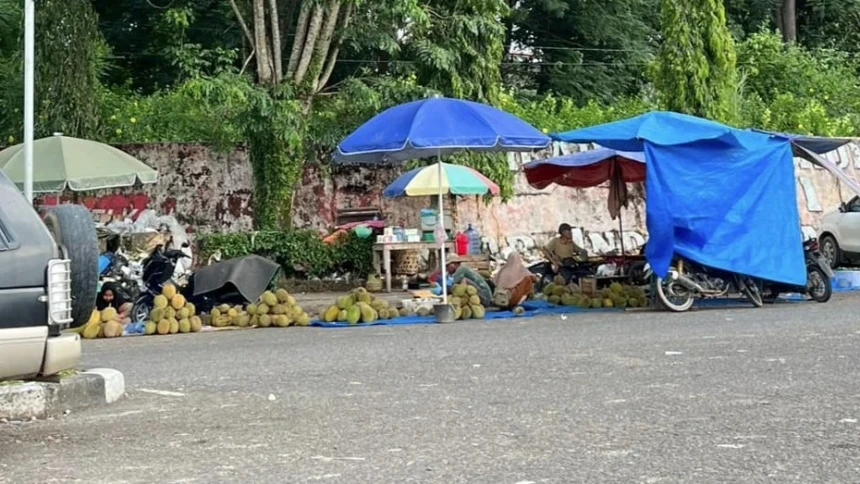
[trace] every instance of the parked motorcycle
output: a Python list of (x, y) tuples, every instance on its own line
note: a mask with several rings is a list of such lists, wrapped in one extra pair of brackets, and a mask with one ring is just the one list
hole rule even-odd
[(805, 286), (796, 286), (767, 282), (762, 286), (768, 302), (774, 302), (781, 293), (797, 293), (809, 296), (812, 300), (822, 303), (829, 301), (832, 295), (832, 279), (834, 274), (832, 269), (819, 250), (819, 241), (815, 238), (811, 238), (803, 243), (807, 274), (807, 281)]
[(106, 267), (99, 274), (100, 281), (103, 283), (108, 282), (113, 282), (117, 288), (123, 292), (122, 298), (128, 301), (133, 301), (140, 293), (144, 288), (142, 280), (142, 269), (140, 263), (131, 263), (121, 251), (113, 253), (106, 253), (99, 256), (100, 264)]
[[(658, 299), (664, 307), (674, 312), (683, 312), (689, 310), (697, 298), (708, 298), (723, 297), (732, 291), (742, 294), (756, 307), (761, 307), (763, 303), (761, 289), (752, 277), (712, 268), (681, 258), (677, 257), (665, 278), (656, 277), (656, 293)], [(645, 269), (649, 277), (652, 272), (649, 264)]]
[(143, 321), (147, 319), (153, 308), (155, 297), (162, 293), (164, 285), (172, 280), (178, 261), (183, 258), (190, 258), (183, 250), (164, 249), (162, 245), (157, 245), (143, 263), (143, 283), (145, 288), (134, 301), (131, 316), (132, 321)]

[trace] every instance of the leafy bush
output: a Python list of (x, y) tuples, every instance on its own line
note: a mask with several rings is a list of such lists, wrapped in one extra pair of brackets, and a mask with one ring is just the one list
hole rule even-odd
[(364, 277), (372, 271), (372, 238), (360, 239), (352, 232), (332, 244), (326, 244), (314, 230), (293, 230), (288, 232), (247, 232), (204, 234), (198, 238), (198, 250), (201, 260), (206, 260), (213, 254), (220, 251), (223, 260), (254, 254), (269, 258), (280, 265), (287, 276), (301, 275), (313, 277), (323, 277), (338, 273), (351, 273), (356, 276)]

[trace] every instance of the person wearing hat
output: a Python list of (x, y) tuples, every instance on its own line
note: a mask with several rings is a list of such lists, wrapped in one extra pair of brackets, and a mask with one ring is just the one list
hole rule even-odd
[(562, 223), (558, 229), (558, 236), (552, 239), (543, 250), (545, 256), (550, 263), (553, 274), (560, 274), (568, 283), (577, 271), (575, 265), (578, 260), (587, 258), (587, 251), (579, 247), (573, 242), (571, 225), (567, 223)]

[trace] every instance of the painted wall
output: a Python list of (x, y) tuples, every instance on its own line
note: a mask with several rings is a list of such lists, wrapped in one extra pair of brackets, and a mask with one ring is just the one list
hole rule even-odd
[[(200, 145), (154, 144), (150, 145), (125, 145), (121, 148), (159, 170), (159, 184), (139, 188), (89, 194), (88, 204), (118, 213), (152, 207), (162, 214), (172, 214), (192, 231), (222, 231), (249, 230), (253, 227), (251, 201), (253, 187), (251, 170), (246, 151), (241, 147), (225, 154)], [(491, 249), (518, 244), (525, 248), (544, 243), (562, 221), (581, 228), (574, 233), (578, 243), (595, 252), (606, 252), (620, 245), (618, 222), (610, 220), (606, 207), (607, 188), (575, 189), (552, 187), (539, 191), (528, 186), (522, 173), (518, 171), (515, 182), (515, 196), (506, 205), (494, 200), (489, 206), (476, 197), (445, 200), (460, 230), (470, 222), (479, 229)], [(329, 174), (314, 166), (307, 166), (295, 197), (294, 218), (295, 226), (325, 230), (334, 224), (339, 210), (354, 208), (380, 208), (389, 222), (408, 227), (417, 227), (419, 208), (436, 205), (436, 201), (429, 198), (388, 200), (381, 197), (382, 188), (402, 172), (396, 167), (370, 169), (361, 167), (336, 168)], [(801, 160), (796, 160), (798, 203), (803, 223), (807, 231), (813, 232), (820, 217), (854, 196), (826, 171)], [(631, 189), (635, 201), (622, 215), (625, 248), (638, 247), (644, 240), (644, 209), (641, 187)], [(860, 147), (852, 145), (828, 155), (857, 180), (860, 169)], [(569, 153), (585, 147), (556, 143), (552, 148), (537, 154), (510, 154), (508, 161), (513, 170), (531, 159)]]

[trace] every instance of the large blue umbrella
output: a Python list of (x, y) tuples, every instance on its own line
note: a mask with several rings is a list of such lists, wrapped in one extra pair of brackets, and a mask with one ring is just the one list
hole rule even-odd
[[(362, 125), (339, 144), (334, 155), (335, 161), (341, 163), (366, 163), (399, 162), (416, 159), (438, 157), (439, 180), (443, 180), (441, 156), (464, 150), (483, 152), (500, 152), (531, 151), (549, 147), (551, 139), (532, 126), (513, 115), (484, 104), (463, 100), (440, 97), (436, 97), (407, 103), (390, 108), (377, 115)], [(440, 232), (444, 231), (443, 220), (443, 188), (441, 182), (438, 195)], [(443, 274), (445, 269), (445, 251), (441, 250), (441, 259)], [(443, 285), (443, 300), (447, 302), (447, 293)]]

